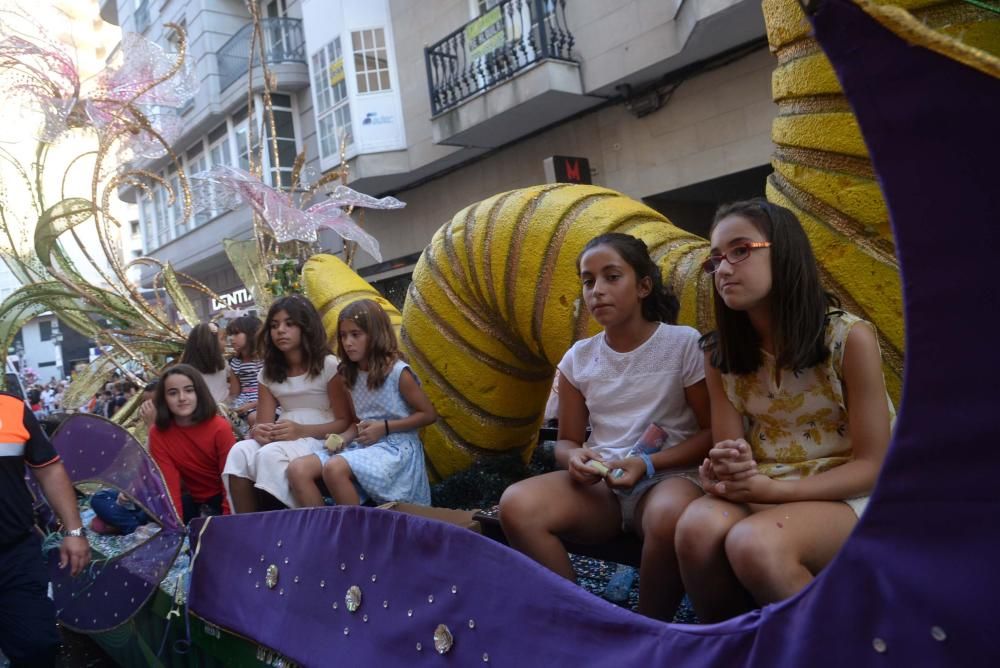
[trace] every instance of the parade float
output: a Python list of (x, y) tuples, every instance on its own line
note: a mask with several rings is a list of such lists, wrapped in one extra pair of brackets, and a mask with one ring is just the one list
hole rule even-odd
[[(62, 624), (94, 635), (122, 664), (341, 665), (479, 664), (832, 665), (994, 665), (1000, 656), (987, 632), (1000, 546), (992, 526), (1000, 495), (991, 475), (1000, 458), (991, 447), (992, 384), (1000, 357), (984, 335), (998, 324), (987, 259), (979, 256), (998, 242), (996, 189), (991, 164), (1000, 147), (1000, 16), (988, 2), (832, 0), (764, 0), (768, 37), (779, 62), (773, 78), (775, 150), (767, 197), (793, 209), (807, 227), (826, 281), (848, 309), (877, 324), (892, 398), (902, 401), (891, 448), (868, 509), (839, 555), (812, 584), (794, 598), (714, 626), (662, 624), (612, 606), (473, 531), (409, 515), (366, 508), (295, 510), (196, 520), (186, 529), (176, 516), (156, 467), (128, 431), (133, 405), (114, 423), (81, 414), (67, 418), (53, 439), (75, 483), (115, 487), (127, 493), (156, 519), (154, 531), (127, 544), (101, 545), (88, 575), (74, 579), (52, 568), (53, 591)], [(111, 351), (72, 382), (70, 397), (82, 403), (115, 367), (126, 377), (140, 367), (154, 374), (181, 346), (184, 331), (161, 304), (144, 301), (113, 252), (109, 200), (126, 181), (143, 191), (166, 187), (189, 216), (199, 197), (246, 201), (253, 214), (255, 237), (250, 243), (227, 242), (227, 250), (259, 307), (284, 291), (300, 289), (317, 305), (331, 334), (340, 308), (375, 291), (350, 268), (353, 244), (377, 244), (363, 231), (357, 209), (401, 205), (350, 191), (343, 171), (308, 181), (299, 169), (293, 193), (268, 188), (252, 170), (182, 176), (180, 190), (120, 162), (169, 148), (170, 104), (185, 95), (183, 45), (173, 58), (151, 52), (139, 74), (113, 68), (96, 91), (81, 91), (70, 61), (47, 46), (6, 35), (0, 57), (8, 67), (34, 63), (15, 90), (33, 99), (46, 118), (35, 169), (20, 171), (39, 215), (30, 244), (10, 237), (4, 258), (25, 284), (0, 307), (1, 352), (27, 317), (48, 309)], [(500, 453), (531, 455), (555, 364), (572, 342), (597, 330), (580, 304), (574, 261), (586, 240), (612, 229), (643, 237), (681, 302), (681, 322), (709, 330), (711, 282), (697, 269), (708, 245), (637, 202), (604, 188), (551, 184), (500, 194), (462, 210), (437, 232), (418, 264), (402, 315), (385, 301), (408, 357), (442, 418), (422, 434), (431, 474), (442, 479)], [(99, 139), (91, 198), (55, 198), (41, 188), (46, 146), (72, 127), (90, 128)], [(101, 287), (83, 281), (61, 244), (84, 224), (96, 226), (111, 268)], [(206, 288), (163, 264), (156, 278), (183, 321), (193, 326), (196, 316), (183, 290)], [(342, 257), (314, 253), (319, 228), (333, 228), (347, 240)]]

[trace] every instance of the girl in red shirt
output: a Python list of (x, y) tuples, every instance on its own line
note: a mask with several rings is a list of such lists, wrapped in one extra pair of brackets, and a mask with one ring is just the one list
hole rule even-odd
[(177, 364), (164, 372), (156, 388), (154, 403), (156, 410), (155, 423), (149, 434), (150, 453), (162, 472), (175, 507), (186, 523), (195, 516), (229, 514), (230, 510), (222, 482), (221, 476), (229, 451), (236, 441), (229, 422), (217, 414), (217, 407), (201, 373), (189, 365)]

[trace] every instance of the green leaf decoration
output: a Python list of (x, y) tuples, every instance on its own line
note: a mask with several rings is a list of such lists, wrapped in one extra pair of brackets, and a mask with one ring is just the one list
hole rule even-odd
[[(8, 350), (11, 345), (16, 334), (22, 326), (36, 316), (47, 311), (48, 307), (41, 303), (23, 303), (5, 309), (7, 299), (0, 311), (0, 360), (6, 369), (6, 362)], [(0, 382), (6, 387), (6, 375), (2, 373)]]
[(78, 409), (84, 404), (97, 392), (102, 389), (107, 379), (116, 367), (110, 356), (106, 354), (100, 356), (88, 365), (86, 369), (77, 373), (63, 395), (62, 404), (64, 408)]
[(170, 264), (166, 262), (161, 271), (164, 288), (172, 299), (181, 317), (192, 327), (199, 324), (200, 320), (194, 307), (184, 291), (180, 283), (174, 270)]
[(119, 408), (111, 419), (117, 424), (122, 425), (131, 420), (142, 400), (142, 389), (140, 386), (133, 396), (128, 399), (124, 405)]
[(261, 312), (266, 312), (270, 307), (273, 298), (271, 293), (266, 286), (268, 282), (268, 272), (261, 259), (255, 239), (241, 241), (230, 239), (224, 239), (223, 244), (228, 257), (240, 278), (253, 295), (255, 303)]
[(67, 198), (57, 203), (48, 209), (40, 216), (35, 230), (34, 243), (37, 256), (44, 266), (51, 269), (53, 252), (57, 251), (57, 258), (61, 266), (68, 272), (79, 278), (79, 274), (72, 263), (64, 256), (58, 246), (58, 237), (63, 233), (82, 223), (92, 216), (95, 210), (94, 205), (88, 200), (81, 198)]

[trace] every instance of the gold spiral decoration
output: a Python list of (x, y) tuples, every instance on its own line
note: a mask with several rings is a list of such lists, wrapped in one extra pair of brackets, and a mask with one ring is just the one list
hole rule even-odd
[(710, 302), (702, 298), (711, 287), (699, 268), (708, 243), (675, 227), (657, 212), (614, 191), (599, 187), (557, 184), (532, 187), (503, 193), (462, 210), (435, 234), (416, 267), (403, 314), (402, 342), (407, 356), (439, 414), (439, 420), (421, 434), (433, 476), (442, 478), (467, 467), (478, 458), (515, 451), (527, 458), (534, 447), (556, 365), (575, 340), (599, 331), (582, 302), (575, 261), (587, 242), (601, 233), (623, 231), (645, 240), (668, 281), (679, 288), (683, 321), (704, 328), (711, 327)]
[[(831, 64), (813, 37), (808, 23), (797, 0), (762, 0), (771, 52), (778, 58), (772, 81), (773, 98), (779, 109), (772, 128), (774, 172), (767, 181), (767, 199), (792, 209), (803, 223), (813, 245), (826, 285), (839, 296), (846, 308), (876, 325), (882, 350), (886, 380), (891, 395), (897, 402), (901, 390), (904, 338), (900, 279), (888, 213), (860, 131)], [(898, 16), (912, 12), (912, 21), (937, 40), (954, 43), (962, 40), (956, 51), (972, 49), (1000, 53), (1000, 22), (995, 14), (961, 1), (905, 0), (894, 3), (859, 1), (864, 10)], [(902, 35), (912, 43), (912, 35)]]

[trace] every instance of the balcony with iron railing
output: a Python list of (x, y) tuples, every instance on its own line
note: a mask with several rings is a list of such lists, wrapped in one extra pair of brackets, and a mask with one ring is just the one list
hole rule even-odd
[(578, 63), (573, 54), (574, 37), (567, 24), (567, 0), (503, 0), (487, 12), (459, 28), (424, 50), (434, 137), (437, 143), (464, 146), (498, 146), (597, 104), (597, 100), (584, 95)]
[[(305, 43), (301, 20), (290, 18), (265, 18), (260, 21), (265, 51), (265, 62), (272, 66), (279, 66), (288, 64), (299, 65), (305, 74), (304, 83), (308, 83)], [(221, 47), (217, 53), (220, 91), (225, 91), (250, 71), (251, 42), (254, 38), (253, 24), (248, 24), (241, 29)], [(260, 67), (260, 51), (255, 49), (253, 67)]]

